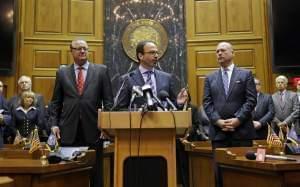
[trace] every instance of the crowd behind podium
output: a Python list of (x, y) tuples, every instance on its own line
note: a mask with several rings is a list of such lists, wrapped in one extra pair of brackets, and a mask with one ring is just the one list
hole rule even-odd
[[(158, 60), (159, 52), (155, 43), (151, 41), (144, 41), (139, 43), (136, 52), (138, 63), (137, 69), (122, 76), (120, 80), (119, 89), (121, 94), (116, 96), (114, 105), (126, 109), (133, 104), (138, 104), (145, 103), (144, 98), (137, 98), (132, 104), (132, 87), (136, 85), (141, 87), (146, 83), (150, 85), (151, 95), (159, 95), (162, 89), (167, 91), (171, 100), (178, 109), (182, 110), (187, 107), (192, 109), (192, 126), (182, 138), (178, 139), (179, 142), (190, 141), (203, 141), (211, 139), (212, 135), (210, 131), (212, 127), (218, 132), (219, 126), (225, 134), (236, 129), (230, 127), (226, 128), (226, 122), (222, 121), (213, 125), (210, 117), (213, 113), (207, 114), (202, 106), (192, 106), (191, 99), (188, 89), (184, 88), (180, 90), (177, 96), (173, 89), (174, 85), (171, 74), (155, 69), (156, 64)], [(3, 84), (0, 80), (0, 147), (3, 143), (12, 144), (17, 131), (18, 130), (22, 137), (27, 137), (34, 128), (38, 128), (41, 141), (46, 141), (51, 131), (59, 132), (57, 126), (53, 125), (54, 121), (59, 119), (53, 117), (57, 110), (57, 102), (64, 102), (60, 99), (66, 99), (61, 94), (62, 85), (65, 80), (60, 80), (59, 73), (56, 78), (56, 83), (54, 99), (46, 106), (42, 95), (32, 90), (32, 82), (30, 76), (22, 75), (18, 81), (18, 93), (14, 96), (6, 100), (2, 94), (3, 88)], [(285, 130), (293, 124), (295, 124), (296, 132), (300, 131), (298, 126), (300, 93), (300, 80), (296, 80), (294, 84), (297, 91), (288, 90), (288, 80), (286, 76), (280, 75), (275, 79), (277, 91), (269, 94), (261, 92), (261, 83), (259, 79), (255, 78), (249, 73), (251, 80), (247, 80), (251, 84), (255, 85), (255, 90), (250, 94), (255, 93), (254, 100), (251, 104), (255, 104), (248, 117), (246, 117), (251, 119), (255, 133), (254, 139), (266, 139), (268, 125), (271, 125), (274, 130), (278, 133), (279, 129)], [(74, 40), (70, 46), (74, 60), (74, 65), (81, 67), (87, 62), (87, 57), (88, 47), (86, 42), (82, 40)], [(225, 42), (218, 44), (219, 48), (216, 52), (219, 63), (222, 64), (226, 59), (231, 63), (227, 66), (232, 69), (228, 76), (234, 76), (235, 66), (233, 63), (233, 50), (230, 43)], [(206, 80), (211, 82), (206, 82), (205, 89), (212, 89), (212, 84), (215, 77), (211, 76)], [(213, 93), (208, 91), (206, 96), (212, 100), (205, 98), (209, 105), (213, 104)], [(80, 117), (80, 128), (84, 128), (85, 118)], [(220, 75), (226, 74), (228, 70), (224, 67), (220, 68)], [(107, 99), (112, 103), (106, 104), (106, 109), (113, 107), (113, 99)], [(75, 70), (77, 80), (81, 76), (81, 69)], [(83, 77), (87, 82), (89, 70), (85, 70)], [(230, 92), (230, 85), (224, 85), (225, 92)], [(110, 138), (102, 131), (100, 137)], [(70, 67), (65, 67), (58, 71), (62, 73)], [(106, 89), (110, 89), (110, 83), (109, 79), (105, 79), (109, 85)], [(106, 70), (103, 65), (98, 71)], [(164, 103), (162, 103), (161, 109), (166, 108)], [(78, 89), (83, 89), (85, 85), (81, 85)], [(89, 62), (89, 68), (93, 67), (91, 62)], [(237, 80), (235, 84), (243, 84)], [(236, 123), (235, 118), (230, 121)], [(79, 140), (81, 144), (86, 140)], [(83, 97), (81, 92), (79, 98)], [(100, 92), (103, 97), (104, 93)], [(241, 71), (246, 74), (242, 69)]]

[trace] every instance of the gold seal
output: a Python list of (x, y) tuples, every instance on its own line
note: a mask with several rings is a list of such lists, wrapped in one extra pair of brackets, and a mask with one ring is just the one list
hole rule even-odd
[(140, 19), (132, 22), (127, 26), (122, 37), (122, 42), (123, 48), (126, 54), (133, 60), (137, 62), (136, 53), (136, 48), (137, 44), (141, 41), (147, 40), (155, 42), (157, 46), (160, 53), (159, 58), (164, 54), (167, 48), (168, 44), (168, 36), (166, 31), (162, 25), (158, 22), (154, 20), (148, 19)]

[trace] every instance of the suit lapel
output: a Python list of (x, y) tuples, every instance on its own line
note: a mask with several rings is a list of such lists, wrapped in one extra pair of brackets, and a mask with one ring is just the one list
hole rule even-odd
[(221, 89), (222, 91), (222, 96), (223, 94), (226, 99), (226, 96), (224, 86), (222, 76), (222, 72), (220, 68), (217, 75), (217, 87), (219, 88), (223, 88)]
[(134, 83), (133, 85), (136, 85), (143, 86), (145, 83), (142, 75), (138, 68), (136, 70), (132, 72), (132, 74), (131, 78), (133, 79)]
[(72, 85), (75, 91), (77, 92), (77, 91), (76, 76), (74, 68), (74, 64), (70, 65), (72, 66), (69, 66), (67, 73), (69, 74), (66, 76), (71, 78)]
[(91, 82), (95, 72), (94, 73), (95, 67), (94, 69), (94, 64), (90, 63), (89, 62), (89, 66), (88, 68), (86, 77), (84, 85), (83, 94), (84, 92), (87, 88), (88, 84)]
[(234, 88), (237, 81), (238, 81), (239, 73), (240, 73), (234, 66), (233, 71), (231, 76), (230, 83), (228, 93), (227, 99), (229, 97), (231, 93)]

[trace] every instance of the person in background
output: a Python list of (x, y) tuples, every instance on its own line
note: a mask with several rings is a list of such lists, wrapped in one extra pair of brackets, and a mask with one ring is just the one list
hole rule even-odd
[(298, 98), (298, 102), (300, 102), (300, 80), (299, 78), (296, 82), (296, 91)]
[(43, 120), (44, 118), (43, 113), (39, 110), (40, 109), (35, 107), (35, 104), (36, 100), (34, 92), (30, 91), (26, 91), (22, 92), (19, 105), (12, 112), (12, 126), (16, 132), (16, 130), (18, 130), (21, 136), (25, 138), (29, 138), (31, 134), (31, 133), (36, 127), (39, 131), (39, 134), (41, 141), (45, 141), (47, 139), (43, 139), (42, 133), (41, 132), (45, 129)]
[(255, 78), (254, 81), (256, 86), (257, 96), (257, 103), (255, 108), (253, 112), (252, 111), (253, 120), (253, 124), (256, 131), (256, 135), (255, 139), (262, 139), (262, 140), (267, 138), (268, 130), (268, 124), (271, 124), (272, 120), (274, 116), (274, 106), (273, 102), (272, 97), (271, 95), (262, 93), (261, 90), (261, 84), (259, 79)]
[(291, 124), (295, 122), (299, 115), (299, 104), (297, 95), (295, 92), (287, 90), (288, 82), (288, 81), (287, 77), (283, 75), (278, 75), (275, 80), (276, 84), (276, 87), (278, 91), (273, 94), (272, 97), (274, 105), (275, 116), (274, 117), (272, 121), (272, 126), (275, 132), (278, 133), (280, 127), (284, 131), (285, 131), (287, 126), (291, 127)]
[(73, 40), (70, 46), (70, 50), (73, 57), (74, 63), (58, 69), (56, 75), (55, 85), (51, 102), (51, 108), (50, 117), (52, 120), (51, 129), (58, 139), (60, 139), (62, 146), (88, 146), (92, 149), (96, 149), (96, 161), (91, 174), (90, 183), (91, 187), (103, 187), (103, 154), (103, 141), (100, 139), (105, 137), (104, 132), (99, 129), (97, 124), (98, 116), (98, 109), (109, 110), (112, 106), (112, 92), (110, 79), (108, 74), (108, 70), (105, 65), (95, 64), (89, 61), (88, 60), (88, 46), (87, 42), (81, 39)]
[[(18, 80), (18, 87), (19, 93), (16, 95), (10, 98), (8, 102), (8, 109), (10, 113), (13, 113), (19, 105), (21, 101), (21, 96), (23, 92), (28, 91), (32, 91), (32, 82), (30, 77), (25, 75), (22, 75)], [(45, 108), (44, 100), (43, 96), (41, 94), (35, 93), (35, 97), (36, 101), (34, 103), (34, 107), (38, 109), (42, 114), (40, 115), (44, 115), (44, 106)], [(12, 143), (14, 135), (13, 129), (7, 128), (5, 130), (5, 137), (6, 143)], [(43, 138), (41, 139), (46, 139), (48, 135), (48, 133), (46, 129), (39, 133), (42, 133), (40, 134)]]
[(3, 140), (4, 134), (4, 129), (8, 127), (6, 126), (10, 126), (11, 120), (11, 116), (8, 110), (7, 102), (3, 95), (3, 88), (4, 86), (2, 81), (0, 81), (0, 148), (2, 148), (4, 143), (4, 138)]

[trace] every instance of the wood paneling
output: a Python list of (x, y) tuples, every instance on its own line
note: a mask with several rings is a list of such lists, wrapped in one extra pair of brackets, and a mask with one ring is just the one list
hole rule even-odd
[(95, 9), (95, 5), (93, 1), (73, 0), (70, 3), (70, 14), (68, 24), (69, 22), (70, 33), (77, 34), (88, 34), (92, 35), (96, 32), (94, 30), (95, 26), (94, 24), (95, 22), (95, 13), (94, 15)]
[(59, 67), (60, 64), (62, 64), (61, 59), (61, 51), (57, 51), (41, 50), (36, 50), (34, 56), (35, 54), (34, 68), (55, 68)]
[[(40, 94), (44, 96), (44, 100), (47, 101), (48, 101), (51, 100), (54, 86), (55, 81), (55, 77), (51, 76), (51, 77), (44, 76), (46, 77), (38, 76), (32, 76), (32, 83), (33, 85), (32, 90), (35, 92)], [(49, 102), (45, 102), (47, 103)]]
[(53, 0), (49, 1), (43, 0), (36, 0), (35, 7), (35, 17), (34, 15), (35, 23), (35, 32), (43, 32), (58, 33), (62, 33), (62, 21), (63, 23), (62, 16), (62, 7), (63, 9), (62, 2), (64, 0)]
[(194, 7), (196, 14), (194, 15), (195, 17), (195, 32), (197, 35), (202, 34), (210, 34), (214, 33), (216, 34), (220, 34), (221, 30), (219, 29), (221, 28), (220, 21), (220, 15), (218, 9), (219, 9), (219, 5), (218, 1), (214, 0), (210, 0), (212, 1), (196, 1), (195, 3), (195, 7)]
[(250, 0), (226, 0), (226, 10), (226, 24), (227, 28), (226, 31), (229, 32), (253, 32), (253, 19), (252, 14), (253, 10), (252, 1)]

